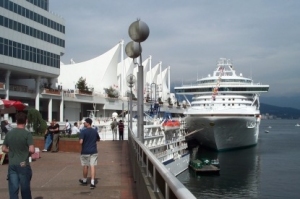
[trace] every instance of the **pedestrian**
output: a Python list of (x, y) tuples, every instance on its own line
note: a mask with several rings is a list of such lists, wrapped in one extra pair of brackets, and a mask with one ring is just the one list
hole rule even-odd
[(4, 133), (5, 136), (6, 134), (8, 131), (8, 129), (6, 127), (6, 120), (2, 120), (4, 121), (1, 121), (1, 129), (2, 133)]
[(72, 133), (70, 134), (75, 135), (80, 133), (79, 127), (78, 129), (78, 124), (79, 123), (75, 122), (72, 128), (70, 129), (72, 129)]
[(112, 132), (113, 136), (113, 141), (116, 140), (117, 140), (117, 128), (118, 124), (115, 118), (114, 118), (110, 125), (111, 125)]
[(45, 134), (45, 141), (44, 150), (43, 148), (42, 152), (47, 152), (49, 149), (52, 143), (53, 139), (53, 133), (49, 130), (52, 125), (52, 127), (54, 126), (54, 122), (53, 121), (49, 124), (51, 125), (46, 129)]
[(2, 151), (8, 154), (9, 159), (8, 174), (8, 185), (10, 198), (12, 199), (18, 198), (19, 190), (19, 186), (21, 189), (21, 195), (23, 199), (32, 199), (30, 183), (32, 176), (32, 170), (29, 161), (29, 157), (35, 152), (35, 148), (34, 148), (32, 135), (29, 131), (25, 130), (25, 126), (27, 121), (27, 117), (25, 113), (20, 112), (16, 114), (16, 119), (17, 127), (8, 132), (4, 140), (2, 147)]
[(68, 120), (67, 118), (66, 121), (66, 122), (64, 130), (65, 130), (67, 137), (70, 137), (71, 133), (71, 124)]
[(12, 130), (13, 129), (11, 125), (8, 121), (9, 120), (5, 120), (5, 126), (8, 132)]
[(85, 125), (84, 124), (85, 120), (83, 120), (80, 122), (80, 126), (79, 129), (80, 133), (85, 129), (86, 129)]
[(83, 178), (78, 181), (83, 185), (87, 185), (87, 179), (89, 167), (90, 167), (91, 182), (90, 186), (91, 190), (95, 188), (95, 178), (96, 174), (95, 167), (97, 164), (98, 155), (97, 146), (97, 142), (100, 141), (100, 137), (98, 133), (95, 129), (92, 128), (92, 121), (90, 118), (86, 118), (84, 124), (86, 128), (86, 129), (82, 130), (79, 137), (79, 142), (82, 146), (80, 160), (81, 160), (81, 164), (83, 167)]
[(119, 136), (119, 140), (124, 140), (124, 124), (122, 120), (120, 120), (118, 124)]
[(58, 148), (59, 136), (59, 124), (55, 121), (57, 120), (53, 119), (52, 122), (54, 124), (49, 127), (49, 131), (53, 134), (53, 138), (52, 143), (51, 152), (58, 152)]

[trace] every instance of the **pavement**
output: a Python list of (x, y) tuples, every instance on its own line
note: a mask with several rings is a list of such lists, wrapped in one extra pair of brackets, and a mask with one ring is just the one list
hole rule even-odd
[[(96, 189), (91, 190), (89, 186), (81, 186), (78, 180), (82, 177), (82, 168), (78, 153), (62, 152), (53, 153), (49, 152), (40, 152), (40, 158), (31, 162), (31, 166), (33, 171), (33, 176), (31, 182), (32, 199), (87, 199), (92, 198), (103, 199), (107, 199), (111, 198), (116, 199), (137, 199), (136, 192), (136, 188), (129, 163), (128, 144), (128, 140), (121, 141), (101, 140), (98, 144), (98, 164), (96, 167)], [(9, 198), (8, 187), (8, 183), (6, 179), (8, 165), (7, 163), (0, 166), (0, 198), (4, 199)], [(90, 183), (90, 177), (87, 182)]]

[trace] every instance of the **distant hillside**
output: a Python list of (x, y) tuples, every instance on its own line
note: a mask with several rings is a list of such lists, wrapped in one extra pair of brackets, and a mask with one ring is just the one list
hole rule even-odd
[(266, 104), (262, 103), (260, 105), (260, 110), (261, 114), (265, 115), (266, 114), (273, 115), (277, 117), (277, 118), (288, 119), (300, 119), (300, 110), (298, 109), (286, 107), (280, 107)]

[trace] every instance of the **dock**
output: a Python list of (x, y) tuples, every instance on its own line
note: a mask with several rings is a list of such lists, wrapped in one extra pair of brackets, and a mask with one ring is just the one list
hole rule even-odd
[(219, 168), (213, 165), (206, 165), (201, 168), (195, 168), (191, 166), (189, 167), (192, 168), (195, 172), (199, 173), (206, 174), (219, 174), (220, 170)]
[(189, 167), (197, 173), (204, 174), (219, 174), (220, 170), (220, 168), (219, 167), (209, 163), (210, 164), (207, 164), (204, 162), (200, 160), (196, 159), (197, 160), (191, 160), (189, 164)]

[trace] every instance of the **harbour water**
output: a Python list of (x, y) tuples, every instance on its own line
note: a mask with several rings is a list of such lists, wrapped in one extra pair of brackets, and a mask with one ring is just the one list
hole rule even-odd
[(214, 159), (219, 159), (221, 171), (220, 175), (210, 176), (201, 176), (195, 173), (191, 170), (187, 170), (177, 177), (197, 198), (207, 198), (211, 199), (218, 198), (228, 198), (232, 199), (243, 198), (263, 199), (284, 198), (288, 199), (299, 198), (300, 194), (300, 127), (295, 126), (300, 120), (262, 120), (260, 126), (259, 143), (254, 147), (234, 151), (222, 152), (216, 152), (205, 149), (198, 149), (193, 155), (200, 158), (202, 157)]

